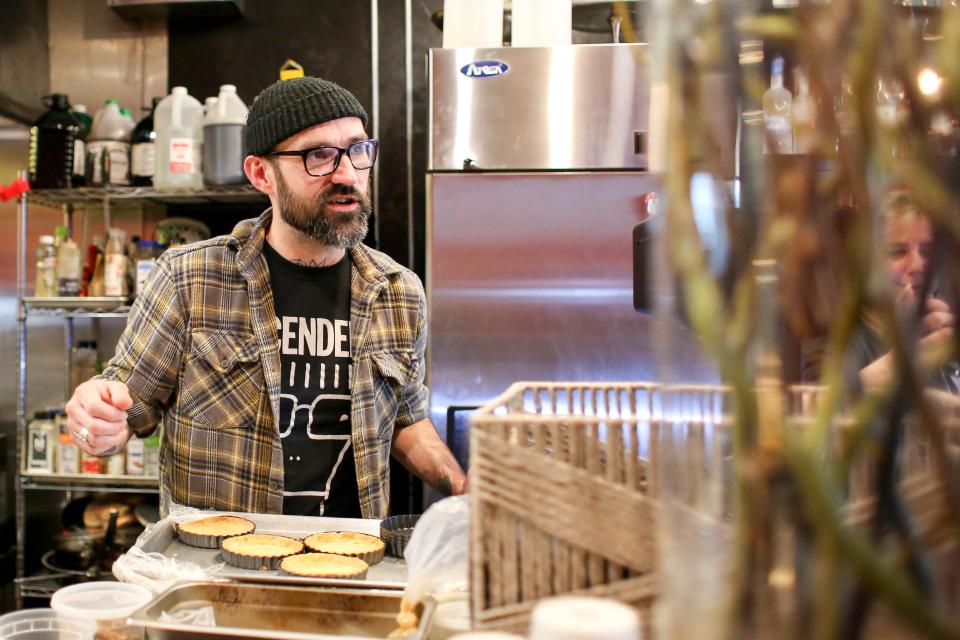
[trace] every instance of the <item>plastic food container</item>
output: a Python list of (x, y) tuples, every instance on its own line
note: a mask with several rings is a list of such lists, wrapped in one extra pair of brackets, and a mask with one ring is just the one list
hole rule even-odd
[(95, 622), (88, 620), (73, 619), (60, 615), (57, 611), (46, 609), (30, 609), (6, 614), (0, 617), (0, 639), (5, 640), (89, 640), (93, 638), (97, 628)]
[(141, 640), (144, 635), (142, 627), (127, 625), (127, 618), (153, 599), (153, 595), (147, 588), (127, 583), (102, 581), (77, 584), (62, 588), (55, 592), (51, 600), (51, 607), (65, 619), (95, 620), (98, 632), (109, 631), (109, 637), (116, 640)]

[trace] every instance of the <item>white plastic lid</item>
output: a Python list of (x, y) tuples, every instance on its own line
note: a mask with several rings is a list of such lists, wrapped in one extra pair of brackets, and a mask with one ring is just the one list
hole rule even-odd
[(149, 590), (141, 586), (127, 583), (100, 581), (72, 585), (62, 588), (55, 592), (51, 599), (51, 607), (66, 616), (101, 621), (106, 620), (125, 619), (152, 600), (153, 596)]
[(171, 95), (187, 95), (188, 92), (186, 87), (182, 86), (174, 86), (171, 91)]
[(87, 113), (87, 109), (85, 105), (81, 104), (77, 104), (72, 107), (72, 111), (80, 113)]
[(229, 92), (236, 93), (237, 89), (235, 85), (229, 84), (224, 84), (219, 87), (220, 92)]
[(50, 235), (41, 235), (39, 238), (39, 244), (55, 244), (55, 240), (54, 236)]
[(639, 617), (636, 610), (615, 600), (599, 598), (565, 596), (542, 600), (533, 610), (530, 627), (530, 640), (638, 640), (640, 634)]

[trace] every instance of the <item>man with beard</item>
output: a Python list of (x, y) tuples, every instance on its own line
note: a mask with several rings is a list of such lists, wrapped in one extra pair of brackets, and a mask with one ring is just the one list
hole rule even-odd
[(238, 223), (231, 234), (166, 251), (134, 305), (113, 359), (102, 375), (79, 385), (67, 406), (69, 432), (84, 450), (96, 456), (119, 451), (131, 435), (147, 436), (163, 418), (161, 457), (161, 507), (173, 503), (218, 510), (377, 518), (386, 517), (389, 503), (389, 460), (391, 454), (425, 482), (445, 493), (464, 492), (467, 479), (428, 417), (428, 392), (424, 384), (427, 313), (423, 288), (417, 276), (385, 255), (363, 245), (370, 213), (369, 180), (379, 144), (366, 135), (367, 115), (354, 96), (334, 83), (308, 77), (279, 82), (263, 90), (250, 109), (245, 136), (245, 172), (252, 185), (269, 196), (272, 205), (259, 218)]

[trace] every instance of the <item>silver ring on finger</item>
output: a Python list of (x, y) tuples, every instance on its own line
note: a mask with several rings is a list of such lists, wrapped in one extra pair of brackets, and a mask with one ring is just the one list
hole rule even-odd
[(75, 439), (81, 442), (86, 445), (90, 446), (89, 438), (90, 434), (89, 430), (84, 426), (79, 432), (74, 433)]

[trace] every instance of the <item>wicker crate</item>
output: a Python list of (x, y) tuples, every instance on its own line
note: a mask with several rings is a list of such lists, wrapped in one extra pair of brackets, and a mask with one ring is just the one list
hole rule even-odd
[[(653, 383), (518, 383), (476, 413), (471, 422), (471, 604), (474, 628), (527, 632), (530, 613), (539, 599), (559, 594), (586, 594), (615, 598), (639, 608), (649, 638), (652, 608), (658, 594), (658, 549), (656, 517), (669, 513), (671, 531), (678, 532), (679, 544), (698, 545), (704, 557), (724, 557), (730, 534), (727, 524), (733, 507), (732, 488), (731, 397), (729, 389), (716, 386), (666, 386)], [(815, 411), (820, 390), (812, 386), (791, 386), (780, 408), (799, 429)], [(870, 514), (869, 475), (861, 471), (851, 475), (847, 519), (857, 526)], [(923, 507), (923, 496), (931, 491), (925, 456), (909, 455), (918, 462), (906, 466), (921, 474), (904, 487), (911, 507)], [(657, 464), (667, 464), (675, 472), (661, 482), (652, 471)], [(659, 512), (660, 499), (669, 494), (671, 509)], [(843, 438), (843, 419), (837, 432)]]
[[(669, 391), (650, 383), (589, 384), (518, 383), (476, 413), (471, 423), (471, 567), (472, 609), (475, 628), (526, 632), (530, 611), (540, 598), (566, 592), (613, 597), (638, 607), (649, 626), (649, 614), (657, 592), (657, 557), (654, 518), (658, 489), (651, 466), (657, 455), (660, 425), (666, 412), (680, 412), (687, 427), (683, 435), (689, 446), (712, 458), (715, 464), (700, 465), (701, 470), (722, 468), (721, 459), (729, 455), (711, 429), (722, 422), (729, 403), (724, 389), (706, 386), (671, 387)], [(722, 507), (704, 522), (700, 509), (691, 509), (691, 531), (704, 536), (724, 536)], [(694, 489), (688, 500), (693, 507), (704, 503)]]

